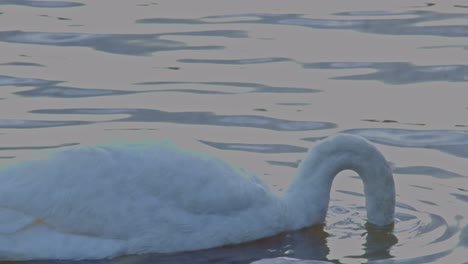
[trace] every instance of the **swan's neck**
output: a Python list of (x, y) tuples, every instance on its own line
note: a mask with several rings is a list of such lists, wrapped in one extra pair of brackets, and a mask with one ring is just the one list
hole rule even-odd
[(332, 181), (340, 171), (349, 169), (358, 173), (364, 184), (368, 222), (381, 226), (393, 223), (394, 218), (395, 196), (394, 182), (391, 170), (381, 153), (365, 139), (354, 136), (341, 134), (323, 141), (310, 151), (308, 155), (301, 163), (294, 179), (287, 191), (284, 198), (291, 214), (294, 227), (299, 228), (324, 222), (328, 206)]

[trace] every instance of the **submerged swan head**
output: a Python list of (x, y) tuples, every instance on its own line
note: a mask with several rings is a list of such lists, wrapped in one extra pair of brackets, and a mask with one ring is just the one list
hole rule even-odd
[(390, 225), (394, 220), (395, 198), (395, 188), (391, 169), (383, 156), (375, 147), (362, 137), (345, 134), (339, 134), (322, 141), (309, 151), (308, 155), (300, 164), (296, 174), (286, 193), (285, 198), (291, 207), (296, 209), (295, 215), (297, 219), (295, 225), (299, 227), (307, 226), (308, 223), (322, 223), (325, 218), (329, 201), (331, 185), (336, 175), (342, 170), (353, 170), (359, 175), (363, 182), (368, 222), (378, 226)]
[(107, 258), (127, 254), (138, 254), (154, 252), (164, 253), (204, 249), (254, 240), (324, 222), (327, 212), (332, 182), (339, 171), (350, 169), (357, 172), (364, 183), (368, 222), (378, 226), (384, 226), (392, 223), (394, 218), (395, 192), (391, 170), (381, 153), (365, 139), (357, 136), (340, 134), (322, 141), (309, 151), (308, 156), (302, 161), (292, 182), (285, 193), (279, 196), (272, 193), (265, 182), (254, 175), (226, 163), (219, 159), (180, 150), (169, 144), (146, 144), (76, 148), (60, 152), (46, 160), (36, 160), (23, 163), (0, 170), (0, 259), (24, 260), (29, 259), (92, 259)]

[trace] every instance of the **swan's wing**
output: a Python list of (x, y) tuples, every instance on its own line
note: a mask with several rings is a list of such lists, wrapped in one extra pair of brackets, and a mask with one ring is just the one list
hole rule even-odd
[(0, 208), (0, 255), (3, 260), (53, 259), (99, 259), (112, 257), (121, 254), (125, 251), (125, 243), (124, 241), (97, 236), (90, 236), (72, 232), (63, 232), (42, 219), (38, 219), (19, 211), (8, 208)]
[(144, 189), (165, 204), (194, 214), (233, 214), (240, 211), (262, 206), (272, 200), (272, 195), (266, 183), (253, 174), (241, 168), (229, 164), (220, 159), (215, 157), (182, 151), (172, 147), (170, 147), (153, 154), (153, 163), (159, 170), (148, 173), (153, 175), (141, 179), (145, 181)]

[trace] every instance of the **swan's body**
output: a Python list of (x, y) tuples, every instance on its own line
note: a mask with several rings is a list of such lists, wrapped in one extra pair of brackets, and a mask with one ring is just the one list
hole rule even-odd
[(386, 225), (393, 222), (395, 198), (393, 179), (389, 168), (383, 156), (367, 141), (356, 136), (338, 135), (318, 144), (301, 164), (293, 182), (285, 194), (281, 196), (274, 195), (263, 181), (255, 176), (213, 157), (203, 156), (180, 150), (169, 144), (151, 144), (93, 147), (72, 149), (57, 153), (48, 159), (23, 162), (0, 170), (0, 259), (93, 259), (152, 252), (172, 252), (194, 250), (244, 242), (324, 222), (328, 205), (331, 184), (335, 174), (344, 169), (352, 169), (358, 172), (364, 181), (369, 222), (378, 225)]

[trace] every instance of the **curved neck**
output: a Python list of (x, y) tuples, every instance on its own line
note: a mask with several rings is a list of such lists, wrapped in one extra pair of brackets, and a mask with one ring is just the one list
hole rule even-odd
[(393, 177), (390, 169), (382, 154), (366, 140), (360, 137), (349, 135), (339, 134), (321, 142), (309, 152), (308, 156), (301, 162), (296, 175), (285, 195), (287, 206), (294, 217), (293, 221), (295, 228), (299, 228), (324, 222), (327, 212), (331, 186), (334, 178), (341, 170), (354, 170), (363, 181), (367, 212), (367, 218), (369, 223), (381, 226), (390, 224), (394, 222), (395, 193)]

